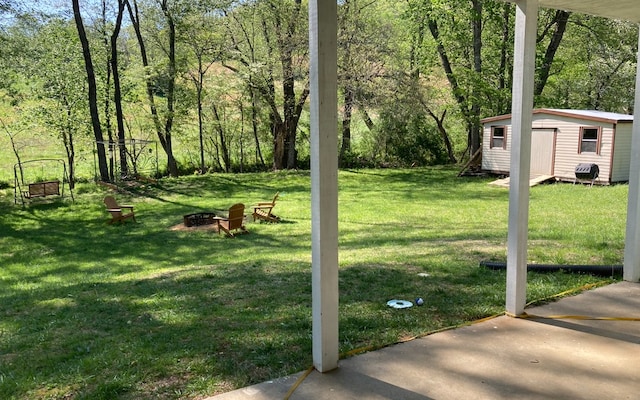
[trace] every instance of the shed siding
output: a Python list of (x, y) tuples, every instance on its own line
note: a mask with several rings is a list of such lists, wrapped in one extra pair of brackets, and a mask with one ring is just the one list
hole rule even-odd
[(612, 164), (611, 182), (626, 182), (629, 180), (631, 157), (632, 123), (619, 123), (616, 127), (614, 142), (614, 146)]
[[(500, 174), (508, 174), (510, 169), (511, 133), (511, 119), (492, 123), (484, 124), (483, 129), (482, 167), (483, 170), (489, 171)], [(490, 148), (491, 132), (491, 128), (495, 126), (506, 126), (506, 149), (500, 148)]]
[[(610, 123), (600, 123), (592, 121), (561, 117), (556, 117), (552, 119), (547, 118), (539, 120), (534, 119), (534, 127), (537, 123), (550, 124), (555, 124), (557, 129), (556, 157), (554, 167), (554, 173), (557, 179), (575, 181), (575, 168), (578, 163), (596, 163), (599, 167), (599, 177), (596, 182), (603, 183), (607, 183), (611, 171), (610, 164), (613, 148), (613, 125)], [(590, 127), (597, 126), (601, 126), (600, 154), (592, 153), (578, 153), (580, 141), (580, 128), (586, 126)]]
[[(575, 167), (581, 163), (596, 163), (599, 167), (599, 177), (596, 182), (601, 183), (608, 183), (628, 180), (629, 172), (631, 136), (631, 122), (622, 122), (616, 125), (610, 122), (596, 121), (567, 116), (552, 115), (539, 113), (533, 115), (532, 125), (534, 129), (556, 129), (555, 155), (553, 167), (554, 174), (559, 180), (575, 181)], [(483, 150), (482, 169), (496, 173), (508, 173), (510, 166), (511, 132), (511, 118), (494, 119), (484, 124), (483, 135)], [(580, 127), (601, 127), (600, 154), (583, 152), (579, 155), (580, 133)], [(490, 149), (491, 126), (507, 126), (507, 149)]]

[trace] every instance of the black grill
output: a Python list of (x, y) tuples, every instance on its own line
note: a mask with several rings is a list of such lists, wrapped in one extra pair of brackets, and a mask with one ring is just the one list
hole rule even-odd
[(580, 163), (575, 168), (575, 173), (576, 179), (581, 180), (590, 180), (592, 181), (599, 177), (599, 168), (597, 164), (589, 163)]

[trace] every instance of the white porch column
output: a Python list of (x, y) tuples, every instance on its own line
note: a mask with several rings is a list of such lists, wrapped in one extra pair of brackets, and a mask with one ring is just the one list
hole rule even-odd
[(512, 128), (511, 137), (506, 139), (511, 141), (509, 210), (507, 253), (507, 277), (506, 310), (507, 314), (516, 315), (523, 313), (526, 302), (528, 222), (530, 161), (531, 155), (531, 136), (537, 26), (538, 0), (517, 0), (516, 5), (516, 15), (512, 107)]
[[(637, 66), (635, 90), (634, 113), (634, 119), (632, 131), (631, 156), (630, 166), (626, 232), (624, 257), (623, 276), (624, 280), (628, 281), (637, 282), (640, 280), (640, 173), (640, 49), (637, 56)], [(640, 32), (638, 42), (640, 43)]]
[(312, 274), (313, 362), (316, 369), (322, 373), (337, 368), (339, 359), (338, 314), (339, 295), (338, 288), (338, 187), (337, 177), (338, 167), (337, 122), (337, 1), (309, 0), (310, 94), (311, 165), (312, 247)]

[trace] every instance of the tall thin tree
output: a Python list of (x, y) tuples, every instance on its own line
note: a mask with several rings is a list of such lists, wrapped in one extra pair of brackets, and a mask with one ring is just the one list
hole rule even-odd
[(111, 70), (113, 75), (114, 91), (114, 101), (116, 112), (117, 132), (120, 163), (120, 171), (122, 176), (126, 176), (129, 174), (128, 170), (126, 140), (125, 133), (124, 116), (122, 104), (122, 95), (118, 62), (118, 50), (117, 43), (122, 24), (125, 6), (128, 3), (127, 0), (118, 0), (118, 11), (114, 28), (110, 39), (111, 59), (110, 57)]
[[(157, 136), (167, 157), (167, 166), (170, 176), (178, 176), (178, 169), (177, 162), (174, 156), (172, 142), (172, 132), (174, 115), (174, 93), (176, 73), (175, 56), (175, 25), (169, 11), (166, 0), (161, 0), (161, 7), (168, 23), (169, 35), (169, 72), (167, 92), (167, 116), (163, 128), (160, 118), (157, 107), (155, 103), (154, 84), (149, 74), (145, 78), (147, 97)], [(127, 7), (132, 25), (134, 29), (140, 50), (140, 54), (143, 66), (147, 71), (150, 67), (144, 37), (142, 33), (140, 16), (137, 1), (133, 0), (133, 4), (127, 0)]]
[(100, 177), (101, 181), (108, 181), (110, 180), (106, 158), (106, 154), (104, 146), (104, 142), (97, 101), (97, 87), (88, 39), (86, 33), (80, 10), (79, 0), (72, 0), (74, 18), (82, 48), (83, 55), (87, 77), (89, 106), (93, 131), (95, 137)]

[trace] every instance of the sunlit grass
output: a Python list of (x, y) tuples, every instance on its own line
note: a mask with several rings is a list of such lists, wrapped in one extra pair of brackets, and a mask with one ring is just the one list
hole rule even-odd
[[(76, 398), (81, 399), (150, 399), (197, 398), (304, 370), (311, 364), (311, 222), (309, 173), (304, 171), (257, 174), (191, 176), (129, 186), (115, 196), (122, 202), (135, 204), (137, 223), (109, 226), (102, 201), (107, 189), (88, 184), (78, 186), (74, 204), (67, 199), (23, 207), (13, 205), (13, 190), (6, 189), (0, 205), (0, 399)], [(456, 177), (457, 170), (445, 168), (341, 171), (339, 176), (340, 352), (374, 348), (504, 311), (506, 273), (480, 268), (480, 260), (506, 261), (508, 191), (489, 186), (486, 179)], [(529, 263), (616, 264), (622, 263), (627, 185), (604, 187), (558, 184), (531, 188)], [(250, 233), (230, 240), (210, 231), (172, 231), (188, 212), (225, 209), (237, 202), (250, 204), (272, 198), (276, 190), (282, 193), (275, 211), (283, 220), (281, 224), (248, 223)], [(540, 299), (607, 278), (565, 273), (529, 274), (528, 301)], [(422, 296), (425, 306), (396, 311), (385, 305), (392, 298), (412, 300)]]

